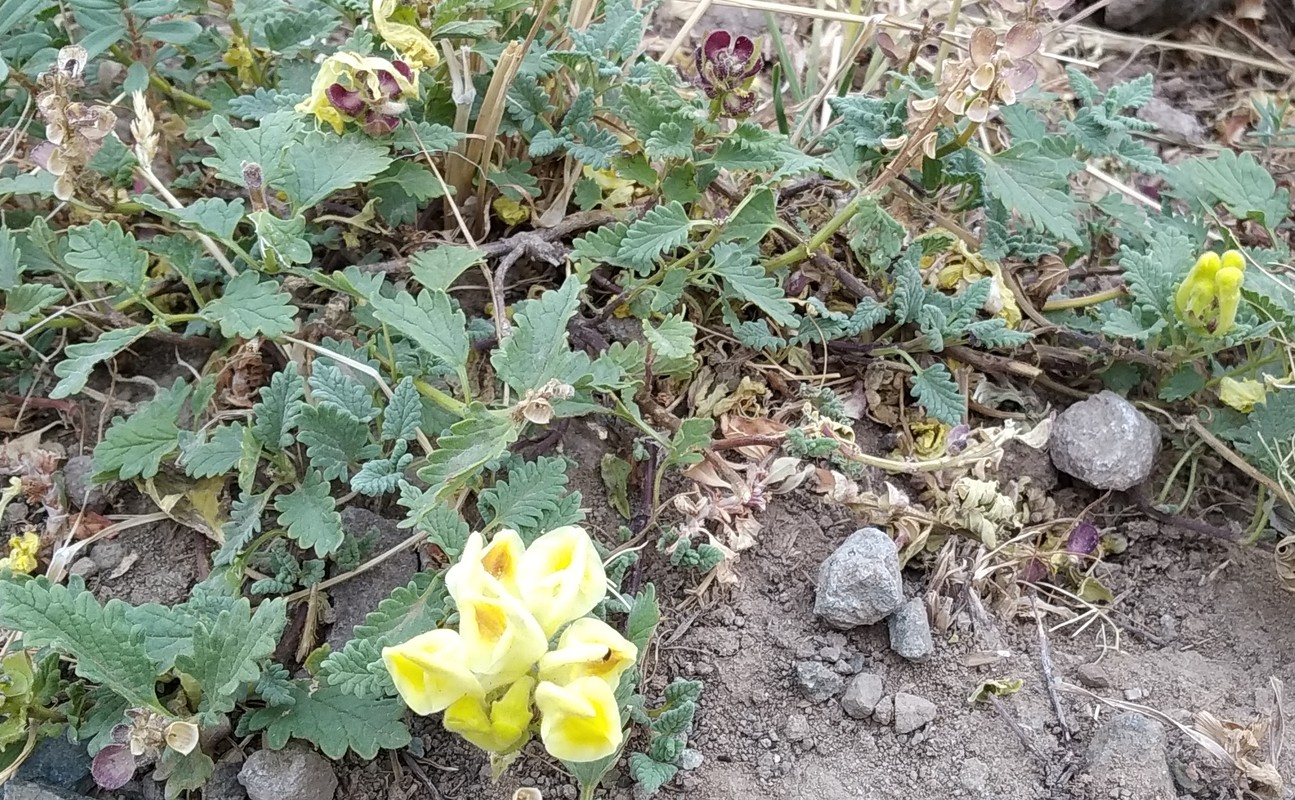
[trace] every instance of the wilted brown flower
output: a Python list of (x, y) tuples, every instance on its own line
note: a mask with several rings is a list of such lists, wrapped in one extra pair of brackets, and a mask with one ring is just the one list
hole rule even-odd
[(82, 85), (87, 52), (79, 45), (69, 45), (60, 50), (54, 66), (39, 77), (38, 84), (42, 90), (36, 95), (36, 106), (46, 125), (46, 142), (37, 147), (31, 155), (41, 167), (55, 176), (54, 194), (60, 201), (72, 198), (78, 176), (116, 124), (116, 115), (107, 107), (71, 101), (71, 91)]

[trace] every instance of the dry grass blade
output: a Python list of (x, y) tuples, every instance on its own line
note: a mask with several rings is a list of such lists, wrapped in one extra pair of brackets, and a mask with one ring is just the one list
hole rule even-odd
[(1075, 26), (1074, 31), (1082, 35), (1096, 38), (1112, 49), (1132, 51), (1137, 51), (1149, 47), (1184, 51), (1209, 56), (1250, 66), (1290, 77), (1295, 77), (1295, 65), (1257, 57), (1216, 46), (1161, 38), (1153, 38), (1117, 33), (1088, 26)]

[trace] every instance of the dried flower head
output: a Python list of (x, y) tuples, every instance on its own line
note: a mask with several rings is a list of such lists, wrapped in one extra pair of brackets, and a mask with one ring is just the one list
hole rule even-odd
[(732, 116), (741, 116), (749, 113), (754, 108), (757, 98), (751, 88), (755, 77), (764, 66), (764, 60), (755, 42), (747, 36), (735, 36), (724, 29), (709, 33), (695, 52), (694, 59), (697, 74), (692, 83), (703, 91), (713, 102), (713, 110)]
[(46, 125), (46, 142), (32, 151), (33, 158), (41, 167), (55, 176), (54, 195), (62, 201), (72, 198), (77, 177), (101, 146), (102, 141), (113, 129), (117, 120), (116, 115), (106, 106), (90, 105), (71, 101), (72, 91), (81, 86), (87, 57), (86, 51), (81, 46), (71, 45), (61, 49), (53, 66), (39, 77), (36, 106)]

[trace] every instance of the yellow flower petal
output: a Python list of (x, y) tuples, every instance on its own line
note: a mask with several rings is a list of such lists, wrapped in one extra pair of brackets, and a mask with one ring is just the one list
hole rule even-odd
[(548, 637), (528, 609), (512, 596), (490, 597), (468, 594), (457, 601), (460, 620), (459, 631), (465, 646), (466, 664), (478, 677), (483, 689), (488, 692), (497, 687), (511, 683), (529, 671), (548, 649)]
[(38, 565), (37, 554), (40, 547), (40, 539), (38, 534), (31, 532), (27, 532), (18, 536), (11, 537), (9, 544), (10, 551), (8, 557), (0, 561), (0, 566), (7, 567), (14, 572), (21, 573), (32, 573)]
[(1220, 400), (1229, 406), (1244, 413), (1251, 412), (1256, 404), (1265, 402), (1266, 388), (1264, 384), (1254, 379), (1238, 380), (1229, 377), (1225, 377), (1220, 380), (1219, 389)]
[(515, 530), (503, 529), (496, 533), (488, 547), (484, 545), (484, 537), (478, 532), (471, 533), (460, 560), (447, 571), (445, 581), (450, 595), (457, 600), (461, 596), (477, 594), (492, 597), (507, 595), (519, 596), (517, 586), (517, 569), (526, 547)]
[(564, 685), (584, 677), (596, 677), (606, 681), (613, 690), (618, 686), (622, 674), (634, 664), (638, 655), (636, 646), (606, 623), (592, 617), (584, 617), (574, 621), (564, 630), (556, 649), (546, 654), (539, 662), (539, 675), (541, 680)]
[(343, 51), (330, 56), (322, 62), (313, 82), (310, 95), (293, 108), (300, 113), (313, 114), (320, 122), (330, 125), (339, 135), (343, 130), (347, 117), (330, 103), (327, 96), (328, 88), (338, 82), (351, 89), (356, 89), (360, 80), (357, 75), (364, 74), (364, 83), (372, 96), (381, 96), (378, 73), (385, 72), (393, 77), (400, 89), (401, 96), (416, 96), (418, 87), (416, 69), (413, 80), (408, 80), (388, 59)]
[(484, 692), (477, 678), (467, 669), (465, 643), (459, 633), (446, 629), (438, 629), (417, 636), (400, 645), (383, 649), (382, 658), (402, 699), (417, 714), (426, 715), (443, 710), (464, 696), (483, 697)]
[(508, 197), (501, 196), (492, 201), (492, 207), (501, 220), (508, 225), (516, 225), (527, 221), (530, 217), (530, 211), (518, 201)]
[(1235, 326), (1235, 317), (1239, 307), (1241, 297), (1240, 289), (1244, 279), (1244, 272), (1234, 267), (1220, 268), (1215, 278), (1215, 290), (1218, 300), (1219, 311), (1217, 321), (1212, 331), (1214, 335), (1221, 336), (1231, 331)]
[(479, 698), (464, 697), (445, 710), (443, 724), (446, 729), (460, 735), (476, 746), (488, 752), (499, 754), (513, 751), (522, 743), (532, 721), (531, 694), (536, 682), (532, 677), (523, 677), (512, 684), (502, 697), (489, 704)]
[(1192, 302), (1199, 303), (1198, 295), (1201, 288), (1211, 289), (1214, 278), (1221, 265), (1220, 257), (1212, 252), (1206, 252), (1200, 256), (1175, 294), (1175, 307), (1180, 317), (1186, 324), (1193, 325)]
[(535, 701), (541, 715), (541, 737), (548, 752), (555, 757), (570, 762), (588, 762), (607, 757), (617, 752), (623, 740), (620, 711), (611, 687), (598, 677), (584, 677), (564, 687), (550, 682), (540, 682), (535, 691)]
[(393, 19), (399, 9), (398, 0), (374, 0), (372, 8), (374, 27), (388, 45), (415, 69), (430, 68), (439, 63), (440, 58), (435, 46), (428, 37), (413, 25)]
[(546, 636), (552, 636), (563, 625), (588, 613), (606, 596), (607, 580), (600, 556), (586, 531), (578, 526), (565, 526), (549, 532), (538, 538), (526, 551), (519, 565), (517, 582), (523, 600), (539, 622)]
[(1235, 250), (1228, 250), (1223, 253), (1221, 257), (1221, 268), (1229, 268), (1244, 271), (1246, 267), (1246, 260), (1242, 252)]

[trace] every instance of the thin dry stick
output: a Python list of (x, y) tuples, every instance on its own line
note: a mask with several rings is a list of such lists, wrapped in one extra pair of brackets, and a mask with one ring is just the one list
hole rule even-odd
[[(506, 105), (506, 96), (520, 67), (526, 48), (523, 42), (513, 41), (507, 45), (498, 60), (494, 74), (487, 89), (474, 130), (474, 138), (468, 143), (467, 156), (470, 163), (483, 176), (478, 191), (478, 201), (483, 202), (488, 183), (484, 178), (488, 172)], [(466, 197), (471, 186), (455, 186), (459, 197)], [(479, 207), (478, 211), (485, 219), (485, 211)]]
[(692, 12), (684, 22), (682, 27), (658, 59), (659, 64), (668, 64), (673, 58), (699, 21), (712, 5), (715, 0), (700, 0)]
[(1058, 683), (1054, 670), (1050, 653), (1050, 646), (1047, 633), (1038, 610), (1035, 598), (1031, 596), (1031, 604), (1040, 640), (1040, 655), (1042, 671), (1045, 679), (1045, 686), (1062, 731), (1064, 740), (1069, 740), (1073, 734), (1065, 711), (1061, 704), (1057, 687)]
[(1118, 45), (1123, 46), (1115, 49), (1141, 49), (1149, 46), (1195, 53), (1232, 61), (1290, 77), (1295, 77), (1295, 66), (1288, 64), (1238, 53), (1221, 47), (1167, 39), (1142, 37), (1117, 33), (1087, 26), (1077, 26), (1075, 30), (1082, 35), (1095, 37), (1102, 40), (1108, 45)]
[(1252, 479), (1266, 487), (1279, 497), (1288, 505), (1295, 506), (1295, 498), (1279, 483), (1250, 465), (1204, 426), (1197, 418), (1193, 417), (1188, 420), (1188, 426), (1191, 431), (1203, 439), (1215, 452)]
[(1029, 737), (1019, 723), (1014, 719), (1002, 700), (991, 692), (987, 694), (986, 699), (995, 709), (1016, 735), (1026, 749), (1045, 767), (1051, 762), (1047, 757)]

